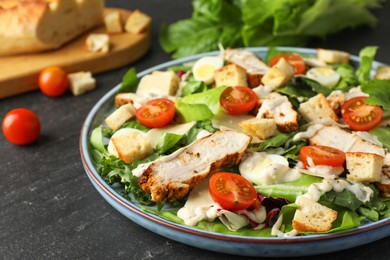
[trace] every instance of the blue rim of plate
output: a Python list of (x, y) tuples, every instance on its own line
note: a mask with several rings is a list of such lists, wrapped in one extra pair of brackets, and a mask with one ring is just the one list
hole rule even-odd
[[(81, 129), (79, 147), (83, 166), (91, 182), (105, 200), (121, 213), (138, 224), (158, 234), (185, 244), (217, 252), (251, 256), (297, 256), (312, 255), (333, 252), (366, 244), (390, 235), (390, 218), (372, 222), (350, 230), (335, 233), (290, 237), (286, 238), (278, 237), (254, 237), (230, 235), (201, 230), (171, 222), (151, 213), (144, 211), (135, 203), (127, 200), (118, 193), (100, 177), (89, 150), (89, 140), (92, 130), (101, 124), (103, 117), (98, 116), (103, 107), (113, 107), (113, 99), (121, 84), (119, 84), (108, 92), (96, 103), (87, 116)], [(137, 74), (139, 79), (155, 70), (159, 70), (193, 61), (208, 55), (218, 55), (218, 50), (166, 62), (143, 71)], [(316, 54), (316, 49), (287, 47), (275, 47), (279, 50), (290, 51), (306, 54)], [(266, 54), (269, 48), (264, 47), (245, 48), (261, 56)], [(371, 73), (373, 74), (376, 68), (385, 65), (374, 60)], [(352, 63), (359, 64), (359, 58), (352, 54), (350, 59)], [(267, 249), (254, 248), (252, 247), (266, 245)], [(198, 243), (197, 239), (204, 239), (206, 243)], [(313, 250), (307, 250), (308, 245)], [(191, 239), (185, 239), (187, 235)], [(353, 243), (349, 243), (353, 237)]]

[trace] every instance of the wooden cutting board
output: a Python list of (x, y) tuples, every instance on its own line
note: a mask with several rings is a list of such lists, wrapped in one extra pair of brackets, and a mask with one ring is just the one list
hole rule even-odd
[[(93, 73), (97, 73), (110, 70), (124, 66), (140, 58), (147, 52), (150, 47), (151, 38), (149, 30), (141, 34), (133, 34), (126, 32), (115, 34), (110, 34), (111, 50), (107, 53), (94, 53), (86, 50), (84, 46), (85, 38), (91, 33), (106, 33), (105, 25), (103, 25), (88, 32), (57, 50), (32, 54), (11, 56), (7, 57), (0, 57), (0, 99), (33, 90), (38, 89), (38, 76), (40, 71), (44, 68), (51, 65), (58, 65), (64, 68), (67, 72), (90, 71)], [(106, 8), (104, 12), (116, 11), (120, 11), (123, 18), (127, 18), (130, 15), (131, 11), (113, 8)]]

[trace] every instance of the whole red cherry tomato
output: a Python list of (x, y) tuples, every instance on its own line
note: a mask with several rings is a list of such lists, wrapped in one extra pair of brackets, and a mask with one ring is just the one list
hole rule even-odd
[(2, 125), (2, 129), (5, 136), (7, 140), (14, 144), (19, 145), (23, 145), (28, 144), (35, 141), (39, 137), (40, 133), (41, 125), (38, 117), (35, 113), (30, 110), (23, 108), (18, 108), (12, 110), (7, 113), (3, 120)]
[(40, 90), (46, 95), (52, 97), (56, 97), (60, 96), (64, 94), (68, 88), (69, 83), (68, 76), (67, 72), (62, 68), (58, 66), (50, 66), (40, 71), (38, 82)]

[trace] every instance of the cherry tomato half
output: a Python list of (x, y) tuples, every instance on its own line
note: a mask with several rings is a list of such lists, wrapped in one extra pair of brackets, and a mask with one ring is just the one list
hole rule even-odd
[(309, 159), (311, 159), (313, 164), (316, 166), (319, 165), (323, 165), (335, 167), (342, 167), (346, 159), (344, 152), (336, 148), (331, 147), (327, 146), (321, 146), (305, 146), (301, 148), (300, 153), (300, 158), (303, 163), (305, 167), (310, 167)]
[(10, 111), (6, 114), (3, 120), (2, 125), (2, 129), (4, 134), (8, 141), (14, 144), (19, 145), (23, 145), (28, 144), (36, 140), (39, 136), (41, 127), (40, 122), (38, 117), (35, 113), (30, 110), (23, 108), (18, 108)]
[(341, 113), (344, 120), (350, 127), (351, 129), (359, 131), (367, 131), (379, 125), (382, 119), (383, 113), (382, 109), (378, 106), (365, 104), (364, 100), (367, 98), (362, 96), (360, 97), (356, 97), (349, 100), (344, 103), (341, 109)]
[(235, 87), (229, 87), (223, 91), (220, 97), (220, 102), (222, 106), (228, 113), (232, 115), (236, 115), (248, 112), (254, 108), (257, 102), (258, 98), (256, 94), (253, 90), (248, 87), (242, 86), (237, 86)]
[(296, 54), (288, 53), (284, 53), (277, 55), (273, 56), (270, 60), (270, 66), (272, 67), (276, 65), (281, 58), (283, 58), (293, 66), (294, 66), (295, 70), (295, 75), (297, 75), (304, 74), (306, 67), (305, 63), (302, 57)]
[(153, 128), (157, 128), (162, 127), (168, 124), (173, 120), (176, 110), (174, 102), (166, 98), (159, 98), (157, 99), (151, 100), (139, 108), (136, 112), (136, 117), (141, 124), (148, 127)]
[(69, 82), (67, 73), (65, 70), (58, 66), (49, 66), (41, 71), (39, 75), (38, 82), (41, 91), (46, 95), (52, 97), (57, 97), (63, 95), (68, 88)]
[(209, 188), (210, 194), (213, 200), (220, 205), (224, 209), (236, 211), (237, 210), (242, 210), (246, 209), (251, 206), (256, 204), (257, 200), (257, 193), (255, 189), (251, 183), (245, 178), (238, 174), (227, 172), (220, 172), (214, 174), (210, 179), (209, 184)]

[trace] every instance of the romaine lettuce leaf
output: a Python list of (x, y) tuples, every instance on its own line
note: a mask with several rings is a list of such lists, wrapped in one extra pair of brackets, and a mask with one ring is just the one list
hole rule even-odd
[(157, 144), (156, 147), (157, 152), (163, 154), (167, 151), (173, 147), (180, 141), (183, 136), (184, 135), (179, 135), (171, 133), (165, 132), (164, 132), (159, 139)]
[(382, 0), (363, 0), (359, 1), (353, 0), (311, 0), (307, 1), (297, 0), (213, 0), (207, 1), (193, 0), (193, 14), (191, 18), (179, 21), (171, 25), (162, 24), (160, 34), (160, 44), (165, 51), (173, 54), (174, 58), (181, 57), (218, 49), (218, 43), (231, 48), (257, 46), (304, 46), (313, 38), (323, 38), (328, 35), (338, 32), (346, 28), (351, 28), (363, 25), (376, 26), (377, 20), (369, 9), (381, 7)]
[(197, 121), (208, 120), (214, 117), (214, 115), (206, 104), (192, 104), (184, 102), (178, 99), (175, 102), (176, 109), (176, 113), (178, 114), (179, 121), (181, 121), (185, 123), (188, 122)]
[(254, 187), (260, 194), (271, 197), (278, 198), (283, 198), (287, 199), (291, 203), (295, 202), (297, 196), (301, 195), (307, 192), (309, 186), (314, 183), (320, 183), (322, 180), (322, 178), (303, 174), (300, 179), (292, 182), (287, 182), (278, 184), (266, 185), (258, 185)]
[(203, 92), (207, 90), (207, 86), (204, 82), (200, 81), (190, 80), (191, 81), (187, 81), (182, 90), (182, 97), (187, 96), (192, 94), (199, 93)]
[(107, 151), (103, 143), (103, 137), (102, 126), (98, 126), (100, 127), (97, 127), (92, 131), (90, 139), (90, 143), (92, 146), (92, 147), (96, 149), (102, 153), (107, 153)]
[(371, 67), (372, 69), (372, 63), (375, 57), (378, 47), (374, 46), (368, 46), (364, 48), (359, 52), (360, 64), (358, 70), (357, 69), (356, 74), (360, 83), (362, 84), (368, 81), (369, 81), (370, 77)]
[(390, 150), (390, 127), (377, 127), (369, 131), (370, 134), (376, 136), (378, 139), (383, 145), (383, 146), (389, 150)]
[(183, 97), (182, 101), (189, 104), (203, 104), (209, 108), (214, 115), (218, 113), (220, 109), (221, 105), (220, 104), (220, 96), (222, 93), (227, 87), (223, 86), (213, 88), (204, 92), (191, 95)]
[(361, 90), (369, 95), (369, 97), (364, 101), (369, 104), (382, 106), (384, 110), (389, 110), (390, 112), (390, 80), (371, 80), (364, 82), (361, 86)]
[(133, 92), (135, 93), (139, 83), (139, 78), (138, 80), (136, 69), (133, 67), (127, 71), (122, 80), (122, 82), (118, 90), (118, 93), (125, 92)]

